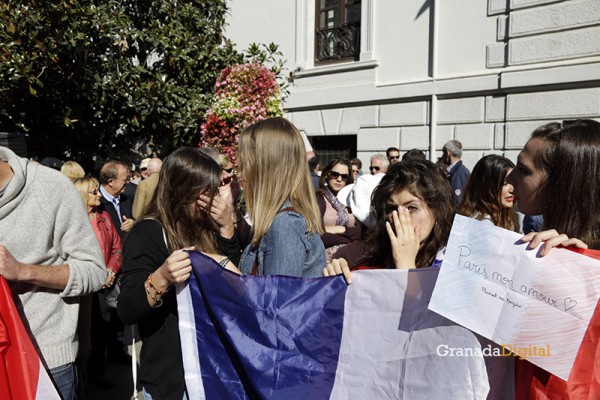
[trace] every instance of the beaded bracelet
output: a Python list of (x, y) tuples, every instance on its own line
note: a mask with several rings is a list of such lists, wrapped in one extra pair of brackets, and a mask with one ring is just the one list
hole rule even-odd
[(152, 279), (152, 274), (150, 274), (147, 279), (147, 281), (151, 289), (152, 288), (155, 292), (155, 293), (158, 297), (162, 297), (163, 296), (168, 292), (169, 288), (168, 287), (165, 291), (161, 291), (156, 288), (153, 284)]
[(155, 303), (156, 304), (152, 307), (154, 308), (157, 308), (161, 306), (163, 302), (162, 298), (158, 297), (158, 298), (153, 295), (150, 290), (148, 281), (146, 281), (145, 283), (144, 281), (144, 286), (145, 290), (147, 293)]

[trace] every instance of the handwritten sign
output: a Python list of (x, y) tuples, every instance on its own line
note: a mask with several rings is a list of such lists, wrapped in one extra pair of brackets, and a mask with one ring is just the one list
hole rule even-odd
[(600, 296), (600, 261), (563, 249), (554, 249), (545, 257), (538, 257), (538, 249), (526, 250), (527, 244), (519, 242), (521, 235), (494, 226), (488, 222), (476, 220), (457, 215), (454, 221), (445, 256), (429, 307), (433, 311), (489, 339), (506, 348), (519, 349), (543, 348), (548, 350), (541, 353), (531, 352), (528, 360), (565, 380), (569, 375), (583, 337)]

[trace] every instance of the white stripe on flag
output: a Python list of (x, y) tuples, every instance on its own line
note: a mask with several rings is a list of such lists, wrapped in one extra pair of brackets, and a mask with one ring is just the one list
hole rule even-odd
[(177, 302), (179, 322), (179, 326), (183, 363), (185, 367), (185, 377), (187, 393), (189, 399), (205, 400), (205, 395), (200, 368), (200, 362), (197, 339), (195, 334), (196, 330), (195, 324), (194, 311), (188, 283), (179, 283), (177, 286)]
[(406, 271), (389, 270), (361, 271), (353, 274), (353, 281), (346, 293), (343, 333), (335, 383), (330, 399), (415, 399), (419, 398), (436, 399), (484, 399), (490, 389), (483, 357), (443, 357), (437, 354), (437, 346), (444, 345), (457, 348), (480, 348), (480, 344), (473, 333), (428, 310), (427, 306), (437, 275), (436, 269)]

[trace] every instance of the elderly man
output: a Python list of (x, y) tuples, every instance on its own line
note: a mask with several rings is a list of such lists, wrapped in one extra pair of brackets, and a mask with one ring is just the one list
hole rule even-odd
[(443, 146), (443, 153), (446, 163), (450, 165), (447, 169), (454, 199), (456, 205), (459, 205), (463, 197), (465, 188), (470, 176), (470, 171), (463, 165), (461, 160), (462, 152), (462, 143), (456, 140), (450, 140)]
[(120, 161), (111, 160), (104, 164), (100, 171), (99, 177), (101, 197), (101, 209), (108, 212), (122, 240), (124, 240), (125, 236), (132, 228), (134, 221), (132, 211), (132, 205), (133, 199), (124, 193), (126, 186), (130, 179), (129, 169), (127, 165)]
[(144, 211), (150, 202), (158, 184), (159, 174), (162, 164), (162, 160), (159, 158), (152, 158), (147, 165), (148, 177), (139, 184), (137, 189), (135, 198), (133, 204), (133, 217), (137, 220), (143, 215)]
[(82, 388), (75, 361), (78, 351), (78, 339), (76, 333), (79, 314), (79, 297), (99, 290), (106, 281), (107, 273), (100, 248), (79, 194), (68, 178), (59, 172), (19, 157), (7, 148), (0, 146), (0, 273), (8, 282), (24, 322), (63, 399), (76, 399)]
[(389, 162), (387, 158), (384, 154), (376, 154), (371, 157), (370, 161), (370, 165), (369, 169), (371, 173), (371, 175), (375, 175), (379, 173), (385, 174), (389, 165)]

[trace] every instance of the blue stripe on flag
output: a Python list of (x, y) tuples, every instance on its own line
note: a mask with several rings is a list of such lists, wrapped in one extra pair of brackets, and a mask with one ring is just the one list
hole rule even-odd
[(345, 298), (347, 285), (341, 276), (327, 279), (306, 279), (278, 276), (239, 276), (223, 269), (211, 258), (197, 252), (190, 252), (193, 270), (189, 286), (193, 306), (200, 368), (205, 397), (211, 399), (271, 398), (276, 399), (325, 399), (329, 397), (334, 383), (341, 341)]

